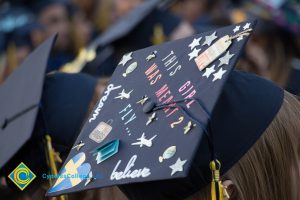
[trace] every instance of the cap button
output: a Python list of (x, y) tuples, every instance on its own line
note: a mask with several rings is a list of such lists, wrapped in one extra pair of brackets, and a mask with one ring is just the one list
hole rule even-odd
[(149, 100), (144, 104), (143, 108), (143, 112), (145, 113), (149, 113), (153, 110), (156, 105), (156, 103), (150, 100)]

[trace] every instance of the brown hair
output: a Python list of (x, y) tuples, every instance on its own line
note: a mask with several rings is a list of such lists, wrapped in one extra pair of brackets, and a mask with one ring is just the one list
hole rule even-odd
[[(300, 200), (300, 194), (299, 190), (300, 178), (300, 103), (294, 96), (287, 92), (285, 92), (284, 102), (279, 112), (272, 122), (258, 141), (253, 146), (222, 178), (223, 181), (230, 180), (234, 183), (227, 189), (231, 196), (229, 200)], [(210, 185), (191, 196), (187, 200), (194, 200), (198, 199), (205, 200), (210, 200)]]

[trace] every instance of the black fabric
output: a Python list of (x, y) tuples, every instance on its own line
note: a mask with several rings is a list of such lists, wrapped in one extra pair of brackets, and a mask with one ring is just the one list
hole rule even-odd
[(300, 96), (300, 71), (299, 69), (295, 69), (293, 68), (290, 75), (286, 86), (286, 90), (292, 93), (292, 94)]
[[(84, 120), (88, 115), (87, 111), (93, 97), (96, 85), (96, 79), (89, 76), (85, 74), (74, 74), (56, 73), (48, 76), (45, 82), (45, 91), (42, 97), (42, 105), (44, 109), (46, 125), (49, 133), (53, 138), (53, 142), (70, 148), (79, 133)], [(42, 130), (39, 130), (38, 133), (43, 135), (44, 134)]]

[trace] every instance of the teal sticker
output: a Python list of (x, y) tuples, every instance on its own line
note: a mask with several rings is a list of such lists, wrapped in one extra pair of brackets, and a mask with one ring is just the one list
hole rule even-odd
[(117, 153), (118, 153), (119, 144), (119, 140), (117, 139), (115, 140), (113, 140), (97, 148), (91, 152), (94, 155), (92, 156), (96, 156), (96, 160), (97, 164), (98, 164), (106, 160), (111, 157)]

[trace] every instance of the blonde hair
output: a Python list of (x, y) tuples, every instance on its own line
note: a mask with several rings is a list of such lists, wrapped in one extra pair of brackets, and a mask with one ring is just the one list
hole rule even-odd
[[(300, 180), (300, 103), (294, 96), (287, 92), (285, 92), (283, 105), (277, 115), (261, 137), (255, 144), (222, 178), (223, 181), (230, 180), (234, 183), (227, 189), (231, 195), (230, 200), (300, 200), (300, 194), (299, 190)], [(186, 199), (191, 200), (210, 200), (210, 185)]]

